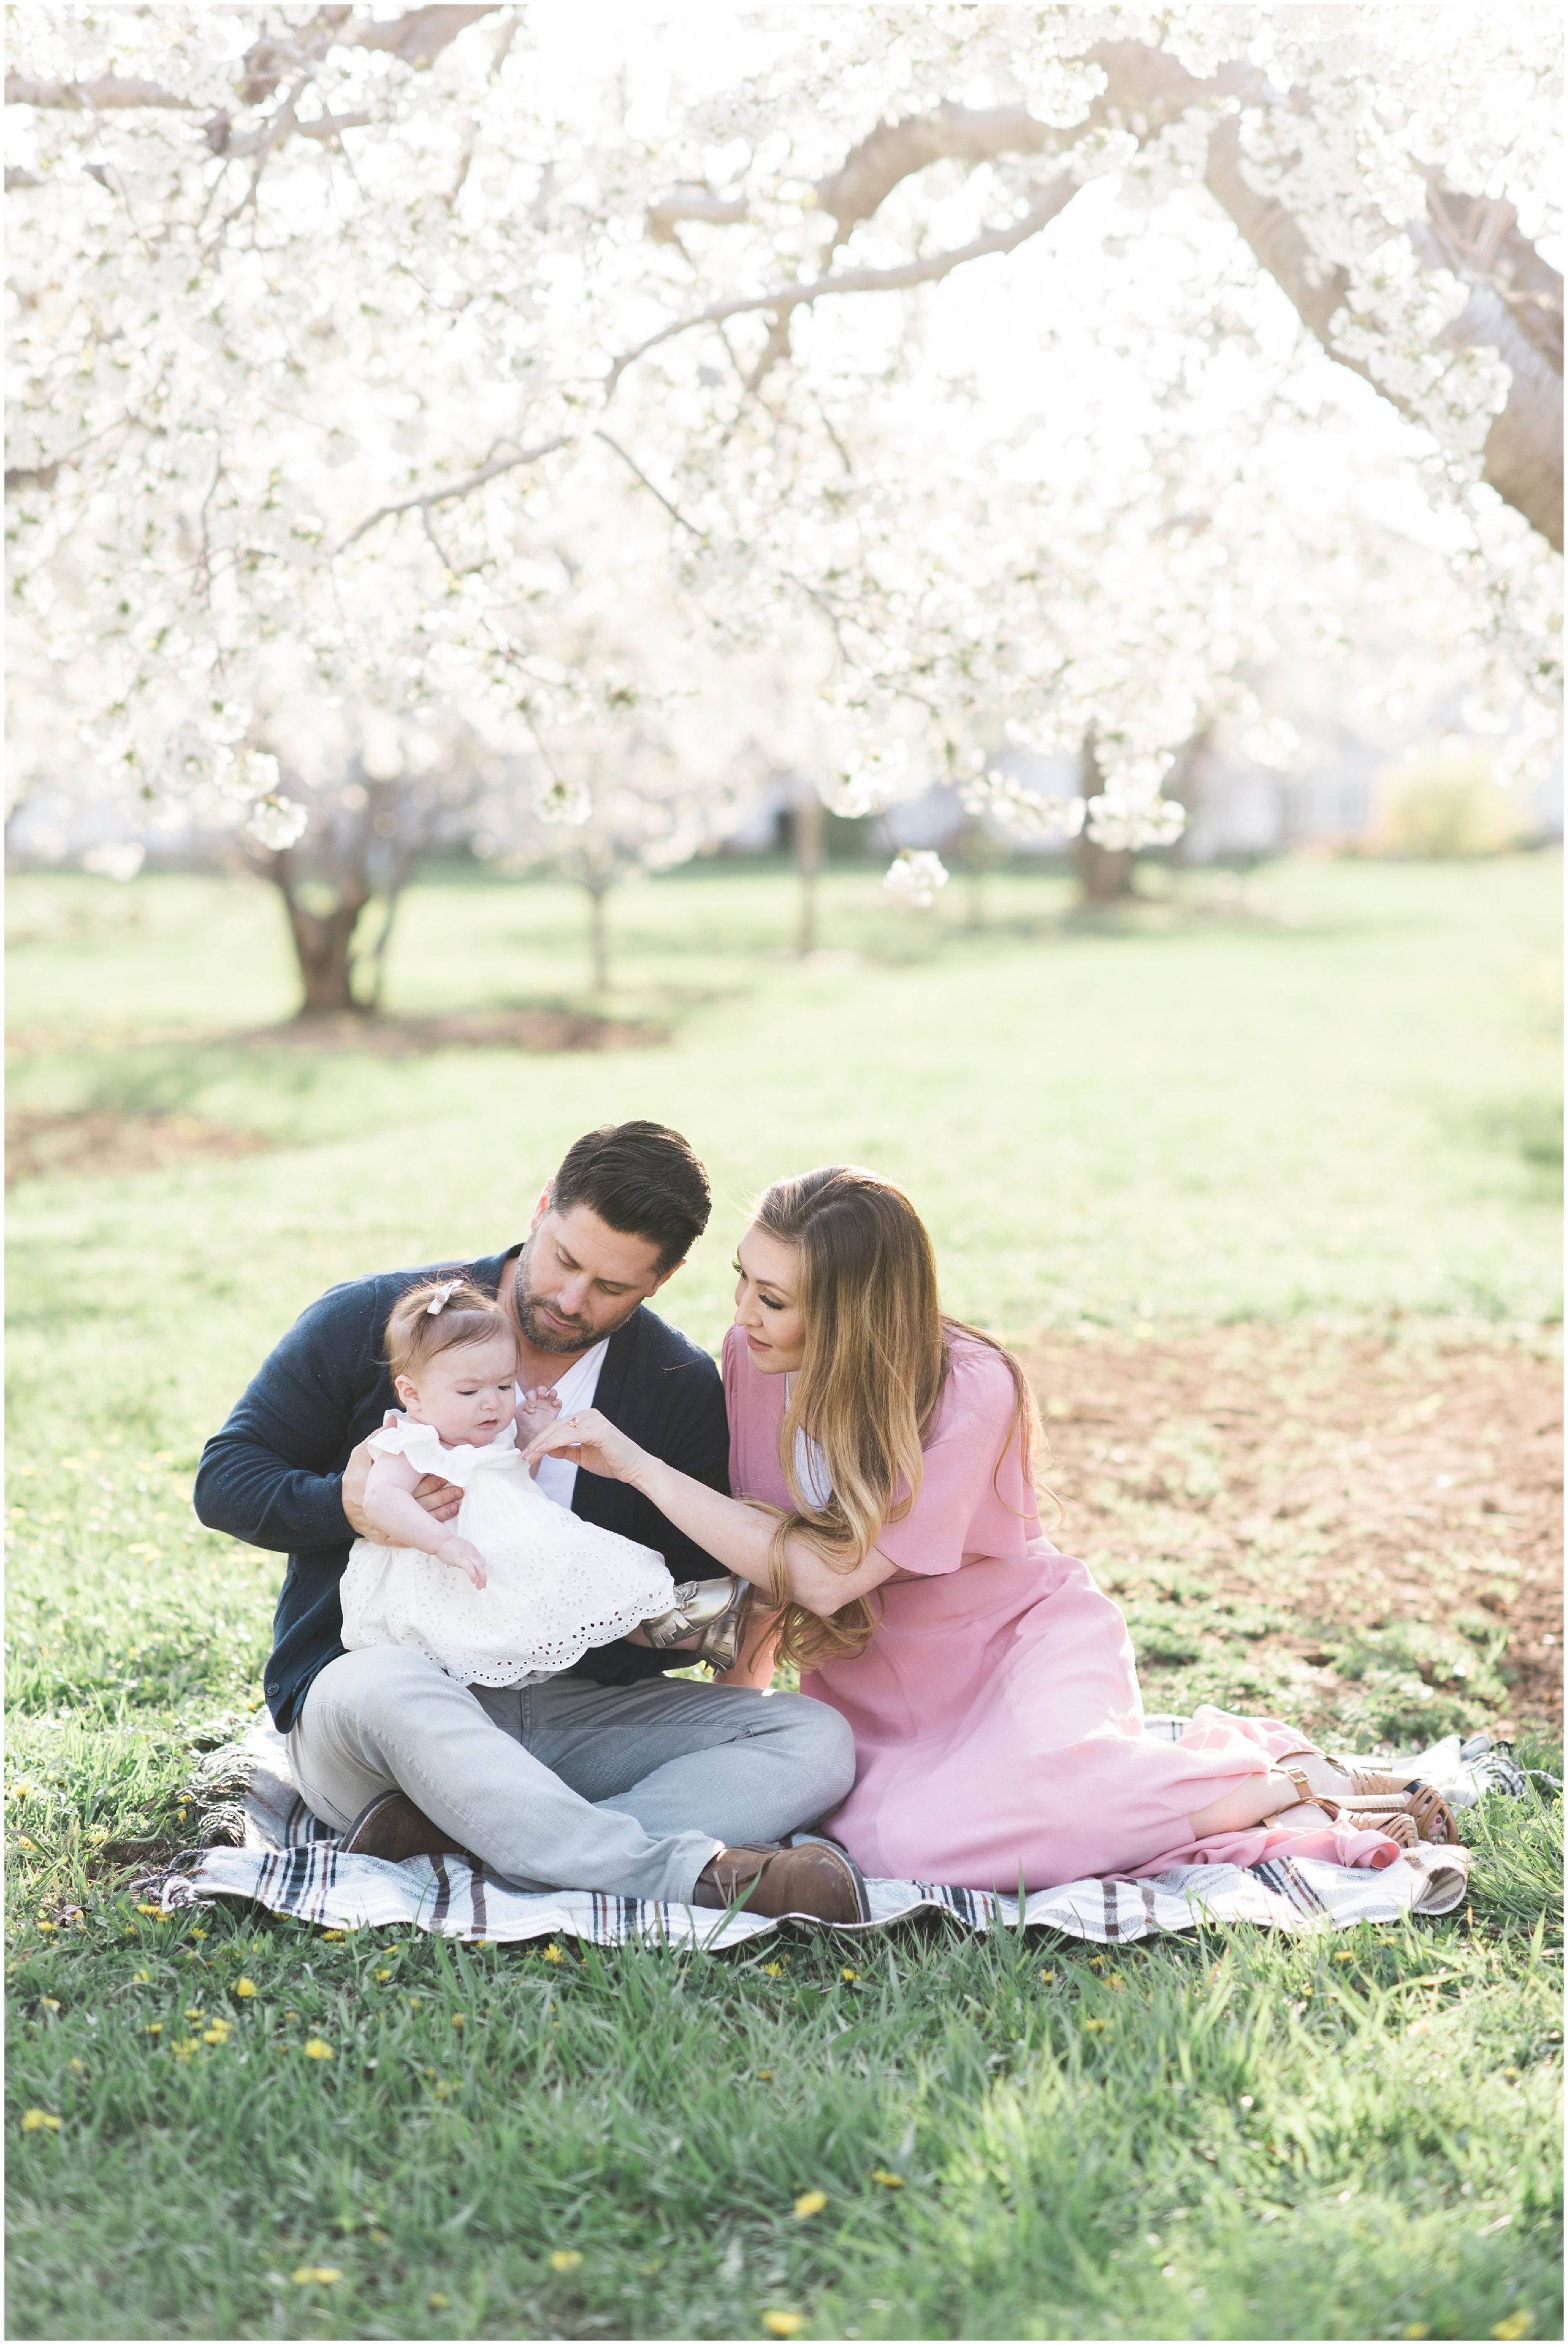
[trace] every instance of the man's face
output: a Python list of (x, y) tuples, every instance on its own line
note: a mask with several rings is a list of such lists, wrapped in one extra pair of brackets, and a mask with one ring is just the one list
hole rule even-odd
[(518, 1316), (527, 1340), (540, 1351), (572, 1355), (580, 1354), (619, 1328), (674, 1272), (657, 1269), (657, 1248), (650, 1240), (612, 1230), (588, 1205), (579, 1203), (560, 1213), (543, 1198), (541, 1202), (530, 1237), (518, 1261), (514, 1293)]

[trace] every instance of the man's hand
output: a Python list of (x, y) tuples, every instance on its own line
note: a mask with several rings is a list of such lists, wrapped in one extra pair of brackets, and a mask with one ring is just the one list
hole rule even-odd
[[(372, 1461), (368, 1441), (354, 1448), (343, 1473), (340, 1496), (344, 1514), (356, 1535), (374, 1539), (379, 1536), (363, 1511), (363, 1498)], [(438, 1521), (450, 1521), (459, 1512), (463, 1494), (460, 1489), (437, 1476), (422, 1476), (410, 1493), (419, 1504)]]

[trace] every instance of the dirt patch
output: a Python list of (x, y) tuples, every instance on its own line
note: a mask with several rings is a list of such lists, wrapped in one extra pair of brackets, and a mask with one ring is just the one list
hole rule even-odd
[(1087, 1560), (1128, 1612), (1151, 1709), (1190, 1709), (1198, 1700), (1280, 1713), (1322, 1731), (1392, 1743), (1500, 1724), (1562, 1727), (1562, 1386), (1560, 1364), (1548, 1346), (1483, 1341), (1410, 1325), (1390, 1336), (1242, 1326), (1171, 1341), (1067, 1338), (1025, 1355), (1050, 1436), (1046, 1477), (1065, 1508), (1056, 1542)]
[(511, 1049), (537, 1054), (653, 1047), (668, 1040), (668, 1030), (653, 1021), (617, 1020), (589, 1012), (539, 1009), (408, 1017), (348, 1015), (294, 1020), (285, 1025), (256, 1030), (236, 1038), (247, 1046), (397, 1056), (425, 1054), (446, 1049)]
[(52, 1177), (90, 1177), (158, 1169), (181, 1159), (192, 1157), (238, 1157), (266, 1151), (274, 1144), (259, 1133), (215, 1125), (187, 1115), (92, 1111), (54, 1115), (11, 1111), (5, 1119), (5, 1185), (8, 1190), (19, 1181)]

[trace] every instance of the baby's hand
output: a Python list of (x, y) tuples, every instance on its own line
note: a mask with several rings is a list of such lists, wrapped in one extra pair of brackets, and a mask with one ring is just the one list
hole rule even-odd
[(468, 1540), (453, 1535), (446, 1539), (436, 1552), (438, 1560), (466, 1572), (475, 1589), (482, 1589), (487, 1584), (487, 1571), (483, 1555)]
[[(517, 1437), (519, 1448), (526, 1447), (529, 1442), (558, 1419), (561, 1410), (559, 1396), (554, 1387), (534, 1387), (524, 1394), (516, 1409)], [(537, 1478), (538, 1460), (528, 1467), (531, 1477)]]
[(525, 1392), (517, 1405), (516, 1418), (520, 1446), (523, 1446), (557, 1419), (561, 1413), (559, 1395), (553, 1387), (540, 1386)]

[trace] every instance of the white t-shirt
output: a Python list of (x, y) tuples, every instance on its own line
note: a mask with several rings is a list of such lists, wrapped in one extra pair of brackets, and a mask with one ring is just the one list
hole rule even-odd
[[(564, 1374), (553, 1380), (563, 1416), (592, 1406), (609, 1340), (608, 1336), (581, 1356)], [(572, 1508), (578, 1467), (561, 1456), (547, 1456), (541, 1460), (535, 1480), (538, 1490), (570, 1512)], [(523, 1396), (518, 1387), (519, 1403)]]

